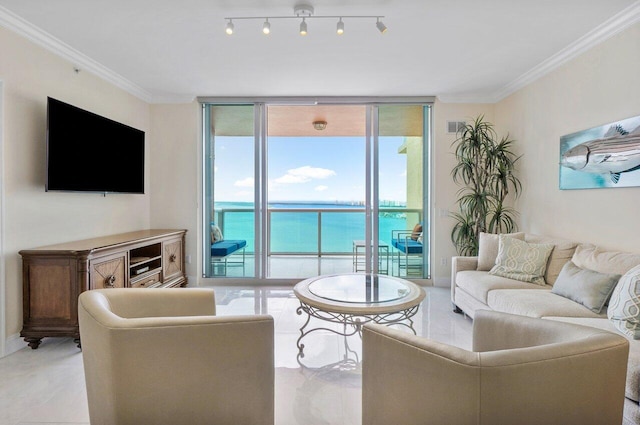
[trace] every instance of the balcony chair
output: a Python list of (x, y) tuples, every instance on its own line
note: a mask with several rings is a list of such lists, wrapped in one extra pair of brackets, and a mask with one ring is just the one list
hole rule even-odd
[(629, 344), (625, 337), (600, 329), (553, 321), (482, 310), (476, 313), (473, 326), (473, 351), (468, 351), (387, 327), (374, 324), (364, 326), (363, 341), (363, 424), (372, 425), (385, 424), (404, 425), (427, 424), (487, 425), (536, 424), (554, 425), (579, 424), (621, 424), (623, 408)]
[[(407, 274), (413, 272), (420, 275), (422, 271), (422, 260), (423, 246), (421, 238), (423, 232), (422, 225), (418, 224), (411, 230), (392, 230), (392, 246), (396, 249), (395, 254), (398, 265), (398, 274), (404, 268)], [(419, 257), (413, 259), (410, 257)]]
[[(245, 261), (245, 249), (247, 244), (246, 240), (232, 240), (224, 239), (220, 230), (214, 223), (211, 223), (211, 263), (213, 267), (218, 265), (222, 266), (222, 271), (221, 275), (227, 276), (227, 266), (242, 266), (244, 271)], [(241, 250), (241, 260), (230, 260), (233, 254)]]
[(274, 330), (272, 316), (215, 316), (215, 299), (213, 290), (205, 288), (185, 289), (161, 289), (128, 288), (84, 291), (79, 298), (79, 320), (90, 421), (96, 425), (246, 424), (274, 425)]

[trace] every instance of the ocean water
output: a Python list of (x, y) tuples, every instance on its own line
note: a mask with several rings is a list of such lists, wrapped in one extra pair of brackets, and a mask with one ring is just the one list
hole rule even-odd
[[(363, 206), (341, 203), (326, 204), (322, 203), (275, 203), (269, 205), (270, 215), (270, 253), (302, 253), (317, 254), (319, 249), (323, 254), (340, 253), (352, 253), (353, 240), (363, 240), (365, 235), (365, 215)], [(241, 203), (221, 202), (215, 204), (215, 220), (222, 230), (225, 239), (247, 239), (247, 252), (254, 252), (254, 215), (252, 203)], [(380, 240), (390, 245), (392, 230), (410, 230), (419, 221), (417, 213), (400, 211), (405, 207), (399, 206), (385, 208), (381, 207), (379, 218), (379, 232)], [(277, 211), (282, 209), (295, 209), (295, 211)]]

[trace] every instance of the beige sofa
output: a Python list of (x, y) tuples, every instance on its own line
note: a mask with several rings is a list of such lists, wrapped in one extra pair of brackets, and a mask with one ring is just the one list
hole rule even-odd
[[(578, 243), (566, 240), (522, 233), (521, 238), (528, 243), (545, 244), (553, 244), (554, 248), (549, 258), (544, 276), (546, 284), (542, 285), (515, 280), (490, 274), (487, 268), (491, 261), (491, 254), (480, 252), (480, 257), (453, 257), (452, 262), (452, 273), (451, 296), (455, 311), (463, 313), (473, 318), (478, 310), (491, 310), (514, 314), (566, 322), (589, 326), (621, 334), (607, 317), (606, 305), (599, 314), (576, 302), (553, 292), (553, 286), (564, 265), (570, 260), (580, 267), (602, 273), (613, 273), (622, 275), (640, 263), (640, 255), (635, 254), (603, 250), (593, 245)], [(626, 335), (630, 343), (624, 410), (624, 424), (640, 424), (640, 341)]]
[(414, 425), (418, 424), (449, 425), (555, 425), (587, 425), (620, 424), (622, 420), (626, 365), (629, 343), (624, 337), (593, 328), (489, 311), (479, 311), (473, 324), (473, 352), (377, 324), (365, 324), (363, 335), (363, 376), (362, 423), (369, 425)]

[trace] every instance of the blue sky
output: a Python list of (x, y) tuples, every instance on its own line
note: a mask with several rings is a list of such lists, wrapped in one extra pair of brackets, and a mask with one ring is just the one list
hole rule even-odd
[[(268, 141), (268, 161), (269, 201), (322, 201), (359, 202), (364, 201), (365, 175), (365, 147), (364, 138), (358, 137), (270, 137)], [(254, 168), (253, 137), (218, 137), (216, 138), (215, 179), (215, 194), (216, 202), (253, 202), (254, 177), (253, 172)], [(404, 139), (400, 137), (380, 138), (380, 200), (406, 202), (406, 156), (397, 152)]]

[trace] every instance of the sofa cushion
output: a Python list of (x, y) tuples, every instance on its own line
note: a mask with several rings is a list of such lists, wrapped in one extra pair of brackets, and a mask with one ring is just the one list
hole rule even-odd
[(423, 246), (422, 243), (413, 240), (409, 238), (400, 238), (396, 239), (392, 239), (392, 246), (393, 246), (403, 253), (408, 254), (418, 254), (422, 253)]
[(563, 239), (549, 237), (537, 235), (526, 234), (524, 240), (529, 243), (544, 244), (553, 244), (554, 246), (553, 250), (550, 255), (547, 264), (546, 271), (544, 276), (546, 284), (550, 285), (554, 284), (562, 268), (572, 257), (579, 243)]
[[(478, 263), (477, 270), (484, 271), (489, 271), (495, 265), (499, 247), (499, 235), (490, 233), (480, 232), (478, 243)], [(517, 233), (510, 233), (504, 235), (521, 240), (524, 240), (525, 235), (522, 231)]]
[(456, 273), (456, 285), (483, 303), (487, 305), (487, 297), (489, 292), (493, 290), (500, 289), (549, 289), (549, 287), (507, 278), (499, 276), (492, 275), (485, 271), (470, 270), (472, 271), (464, 271)]
[(640, 254), (635, 254), (616, 251), (606, 251), (596, 246), (588, 244), (580, 244), (577, 248), (571, 260), (579, 267), (584, 268), (602, 273), (613, 273), (623, 275), (636, 266), (640, 264)]
[(606, 303), (609, 299), (616, 285), (620, 279), (620, 274), (607, 274), (577, 267), (572, 261), (568, 261), (564, 266), (553, 287), (552, 292), (579, 303), (596, 313), (601, 313)]
[(548, 258), (554, 246), (550, 244), (532, 244), (509, 237), (505, 235), (499, 235), (499, 251), (496, 260), (496, 264), (488, 273), (513, 279), (545, 285), (544, 275)]
[(246, 240), (225, 240), (223, 241), (217, 242), (211, 245), (211, 256), (216, 257), (224, 257), (231, 254), (240, 249), (244, 248), (246, 245)]
[[(626, 397), (637, 402), (640, 401), (640, 344), (633, 342), (633, 338), (625, 335), (630, 341), (629, 348), (629, 357), (627, 369), (627, 374), (625, 394)], [(617, 333), (613, 323), (603, 318), (586, 318), (564, 317), (558, 317), (550, 316), (543, 319), (559, 321), (592, 327)]]
[(608, 310), (608, 317), (619, 331), (635, 339), (640, 339), (640, 264), (630, 270), (621, 277), (613, 293)]
[(507, 313), (523, 315), (533, 317), (555, 316), (578, 317), (605, 318), (607, 314), (597, 314), (585, 307), (575, 302), (568, 299), (552, 293), (550, 288), (546, 287), (550, 289), (543, 290), (525, 289), (503, 289), (490, 291), (487, 298), (487, 305), (494, 310)]

